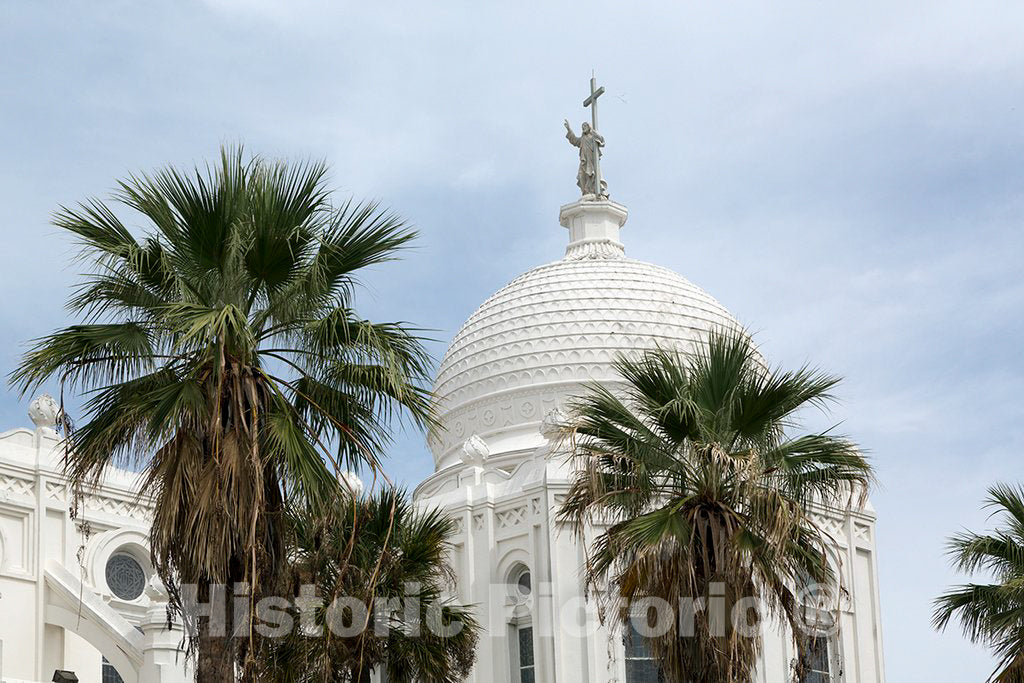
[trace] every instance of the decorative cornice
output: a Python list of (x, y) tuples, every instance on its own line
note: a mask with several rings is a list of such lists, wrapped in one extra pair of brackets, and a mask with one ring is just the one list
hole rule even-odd
[(570, 261), (592, 259), (610, 259), (625, 258), (625, 251), (623, 245), (616, 241), (608, 239), (599, 239), (572, 243), (567, 246), (564, 259)]

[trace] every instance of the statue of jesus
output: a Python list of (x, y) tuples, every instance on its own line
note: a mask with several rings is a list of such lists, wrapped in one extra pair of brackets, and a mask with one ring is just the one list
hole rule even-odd
[[(604, 137), (591, 128), (590, 122), (582, 122), (582, 132), (580, 136), (575, 135), (568, 121), (564, 120), (564, 124), (567, 131), (566, 137), (571, 144), (579, 149), (580, 162), (577, 177), (577, 184), (584, 196), (591, 195), (598, 197), (607, 196), (607, 185), (604, 180), (597, 178), (601, 149), (605, 143)], [(600, 187), (598, 191), (598, 182)]]

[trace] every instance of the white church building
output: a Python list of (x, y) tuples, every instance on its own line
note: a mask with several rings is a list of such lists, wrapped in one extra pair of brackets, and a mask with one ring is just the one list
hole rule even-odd
[[(437, 470), (414, 490), (418, 506), (440, 508), (457, 521), (452, 562), (457, 579), (451, 591), (460, 603), (473, 605), (483, 628), (472, 683), (654, 683), (658, 671), (642, 644), (625, 645), (623, 635), (598, 626), (593, 601), (585, 601), (582, 574), (584, 550), (554, 518), (572, 477), (563, 453), (557, 452), (551, 428), (566, 400), (592, 381), (615, 383), (615, 356), (661, 345), (688, 349), (711, 329), (739, 325), (713, 297), (671, 270), (627, 258), (620, 237), (628, 211), (599, 191), (561, 208), (559, 219), (568, 236), (563, 257), (528, 271), (487, 299), (456, 334), (441, 363), (434, 389), (443, 427), (429, 443)], [(33, 426), (0, 433), (0, 682), (50, 681), (55, 670), (71, 670), (85, 683), (181, 683), (189, 678), (179, 651), (181, 629), (167, 629), (163, 593), (148, 561), (146, 505), (133, 495), (134, 474), (111, 471), (100, 488), (80, 500), (78, 519), (71, 518), (72, 495), (60, 472), (62, 448), (55, 430), (58, 406), (45, 395), (33, 401), (29, 413)], [(840, 603), (838, 629), (818, 638), (811, 683), (884, 683), (873, 509), (864, 509), (818, 511), (818, 521), (840, 544), (842, 581), (847, 591)], [(764, 627), (765, 648), (754, 679), (761, 683), (789, 683), (795, 652), (787, 632), (770, 624)]]

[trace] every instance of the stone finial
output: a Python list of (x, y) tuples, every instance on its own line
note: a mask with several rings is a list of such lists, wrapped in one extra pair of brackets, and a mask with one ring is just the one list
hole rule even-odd
[(144, 592), (147, 598), (154, 602), (165, 603), (169, 600), (169, 595), (167, 590), (162, 581), (156, 573), (152, 573), (144, 588)]
[(471, 466), (482, 467), (487, 458), (490, 456), (490, 450), (485, 441), (477, 435), (473, 434), (463, 445), (461, 459), (464, 464)]
[(365, 484), (357, 474), (353, 471), (347, 471), (341, 473), (339, 476), (339, 480), (345, 488), (351, 492), (354, 497), (359, 497), (365, 489)]
[(540, 431), (543, 437), (549, 441), (553, 441), (558, 439), (569, 418), (566, 412), (558, 406), (546, 414), (541, 424)]
[(53, 397), (48, 394), (44, 393), (35, 398), (29, 406), (28, 415), (37, 428), (48, 428), (53, 429), (56, 427), (61, 411), (60, 406)]

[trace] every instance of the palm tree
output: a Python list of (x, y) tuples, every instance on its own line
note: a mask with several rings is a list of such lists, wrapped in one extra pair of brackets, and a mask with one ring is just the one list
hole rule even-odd
[(936, 599), (933, 624), (942, 631), (954, 617), (958, 619), (967, 638), (990, 648), (999, 659), (997, 667), (988, 680), (994, 683), (1024, 683), (1024, 487), (1001, 484), (989, 488), (985, 506), (1005, 522), (1000, 529), (984, 534), (963, 532), (952, 537), (948, 545), (948, 551), (957, 570), (969, 573), (985, 571), (995, 579), (992, 583), (968, 584), (955, 587)]
[[(833, 542), (815, 523), (810, 511), (816, 505), (845, 505), (872, 480), (872, 469), (851, 441), (826, 433), (794, 434), (800, 408), (826, 405), (837, 379), (807, 368), (792, 373), (768, 368), (746, 334), (716, 331), (690, 355), (659, 349), (615, 363), (623, 382), (617, 389), (594, 384), (584, 396), (574, 401), (562, 433), (577, 471), (559, 514), (583, 541), (595, 535), (585, 569), (589, 586), (610, 597), (611, 612), (622, 625), (634, 617), (631, 604), (660, 597), (674, 607), (683, 599), (725, 605), (724, 620), (695, 602), (692, 635), (681, 630), (677, 614), (665, 635), (650, 638), (649, 645), (667, 681), (749, 682), (761, 647), (757, 627), (767, 612), (786, 618), (793, 631), (802, 663), (807, 660), (808, 640), (803, 634), (798, 586), (810, 581), (835, 589)], [(743, 621), (735, 623), (728, 617), (744, 597), (758, 600), (762, 610), (742, 613)]]
[[(324, 603), (314, 611), (315, 636), (289, 628), (283, 638), (263, 640), (261, 679), (287, 683), (357, 683), (370, 680), (371, 669), (385, 670), (388, 682), (401, 683), (444, 683), (464, 680), (473, 665), (479, 628), (469, 611), (443, 600), (445, 588), (454, 578), (448, 563), (454, 522), (437, 511), (417, 512), (404, 492), (390, 488), (368, 497), (341, 496), (325, 515), (302, 513), (292, 516), (293, 535), (288, 549), (294, 560), (294, 584), (315, 586)], [(339, 596), (366, 606), (363, 614), (346, 613), (341, 622), (356, 633), (336, 633), (327, 627), (331, 601)]]
[[(430, 365), (418, 338), (402, 324), (371, 322), (358, 317), (351, 302), (360, 269), (390, 259), (415, 236), (400, 220), (372, 204), (331, 205), (324, 164), (274, 162), (245, 156), (240, 148), (222, 150), (219, 163), (186, 173), (173, 168), (121, 181), (110, 204), (96, 199), (56, 212), (55, 224), (75, 235), (90, 273), (67, 305), (80, 322), (35, 341), (9, 379), (23, 394), (54, 377), (65, 388), (85, 394), (83, 424), (67, 434), (66, 472), (76, 488), (97, 481), (112, 464), (141, 470), (141, 488), (155, 505), (150, 542), (153, 562), (177, 609), (183, 606), (181, 586), (198, 586), (198, 600), (209, 599), (211, 585), (249, 583), (253, 600), (271, 591), (286, 565), (281, 518), (292, 505), (328, 501), (338, 486), (332, 470), (362, 462), (374, 466), (388, 438), (387, 425), (394, 414), (406, 414), (421, 425), (430, 419), (427, 393), (419, 387)], [(198, 656), (198, 681), (231, 681), (245, 642), (224, 637), (205, 619), (190, 647)], [(116, 207), (132, 211), (145, 227), (139, 238), (115, 212)]]

